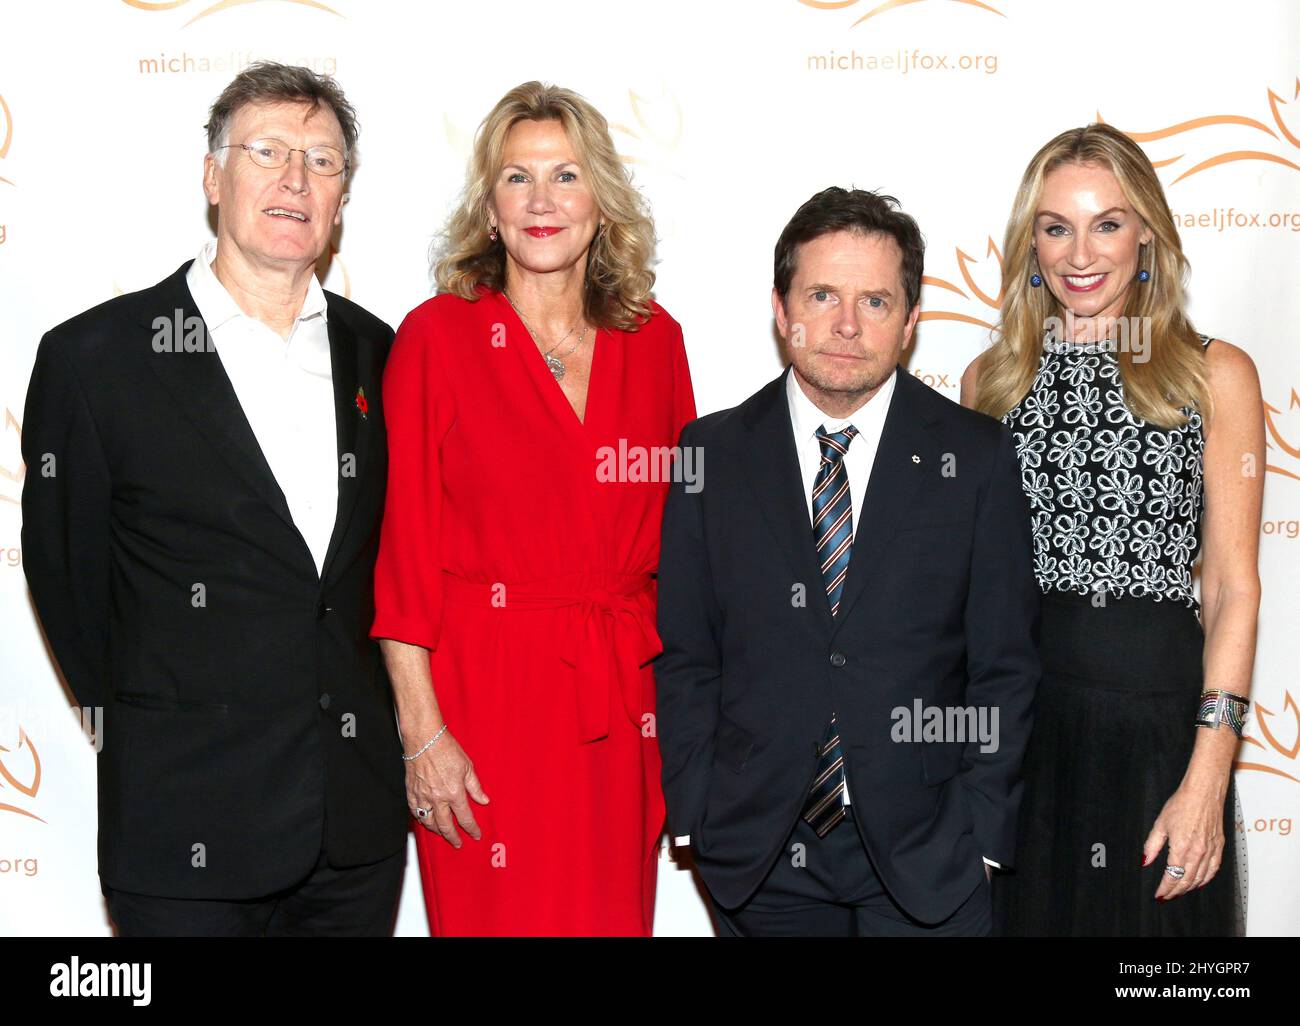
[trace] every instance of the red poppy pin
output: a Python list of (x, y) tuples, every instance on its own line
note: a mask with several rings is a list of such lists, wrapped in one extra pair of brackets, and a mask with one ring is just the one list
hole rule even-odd
[(363, 387), (358, 387), (355, 398), (355, 404), (360, 413), (363, 420), (367, 419), (368, 407), (368, 402), (365, 395)]

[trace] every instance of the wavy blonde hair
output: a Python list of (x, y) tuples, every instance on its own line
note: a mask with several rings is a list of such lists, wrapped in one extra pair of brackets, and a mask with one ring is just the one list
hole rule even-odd
[(588, 250), (585, 280), (584, 316), (595, 326), (633, 331), (650, 317), (655, 274), (650, 266), (655, 244), (654, 226), (646, 201), (632, 185), (630, 173), (617, 154), (605, 119), (587, 100), (567, 89), (530, 80), (512, 89), (494, 107), (477, 129), (465, 189), (440, 241), (435, 242), (434, 275), (439, 292), (450, 292), (474, 302), (479, 285), (500, 291), (505, 285), (506, 251), (502, 240), (490, 241), (487, 205), (502, 167), (505, 141), (509, 130), (519, 121), (560, 121), (583, 167), (606, 227), (598, 230)]
[(1154, 234), (1139, 265), (1148, 270), (1151, 279), (1128, 288), (1123, 316), (1149, 318), (1150, 332), (1147, 360), (1134, 362), (1132, 347), (1115, 347), (1126, 403), (1135, 416), (1158, 426), (1173, 427), (1187, 423), (1186, 406), (1208, 415), (1208, 387), (1204, 350), (1185, 312), (1184, 284), (1188, 266), (1164, 193), (1149, 159), (1129, 137), (1109, 125), (1099, 123), (1064, 131), (1041, 148), (1027, 166), (1015, 198), (1004, 241), (1004, 290), (994, 344), (982, 355), (976, 381), (976, 408), (999, 419), (1029, 393), (1039, 364), (1048, 319), (1064, 315), (1048, 287), (1033, 288), (1028, 280), (1035, 269), (1032, 242), (1035, 218), (1046, 175), (1066, 164), (1099, 164), (1114, 173), (1125, 198)]

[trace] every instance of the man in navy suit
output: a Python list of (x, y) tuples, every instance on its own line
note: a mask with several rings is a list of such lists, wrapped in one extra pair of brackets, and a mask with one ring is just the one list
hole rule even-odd
[(908, 375), (898, 364), (918, 320), (923, 258), (920, 230), (891, 197), (832, 187), (810, 198), (789, 222), (776, 246), (773, 308), (792, 366), (737, 408), (705, 416), (685, 428), (680, 445), (707, 449), (709, 472), (700, 489), (672, 486), (665, 514), (659, 584), (658, 728), (670, 827), (679, 845), (690, 843), (723, 936), (988, 934), (990, 867), (1012, 862), (1020, 773), (1040, 666), (1036, 648), (1038, 592), (1033, 572), (1029, 519), (1011, 436), (999, 422), (961, 407)]

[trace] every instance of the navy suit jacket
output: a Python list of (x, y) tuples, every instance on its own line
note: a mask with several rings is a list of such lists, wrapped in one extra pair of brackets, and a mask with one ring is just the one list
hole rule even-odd
[[(664, 514), (657, 616), (664, 649), (656, 661), (657, 719), (670, 830), (691, 836), (699, 872), (721, 906), (737, 908), (756, 891), (798, 818), (817, 765), (816, 747), (836, 712), (854, 813), (864, 842), (888, 891), (910, 915), (926, 923), (950, 916), (980, 882), (984, 856), (1009, 867), (1013, 859), (1020, 771), (1040, 669), (1036, 643), (1039, 593), (1032, 569), (1030, 521), (1011, 435), (997, 420), (962, 408), (898, 368), (896, 386), (861, 509), (839, 613), (832, 618), (821, 577), (791, 429), (784, 374), (737, 407), (700, 418), (684, 428), (680, 444), (703, 449), (703, 488), (673, 483)], [(915, 716), (921, 710), (983, 709), (985, 725), (996, 723), (996, 751), (983, 751), (976, 731), (925, 735)]]

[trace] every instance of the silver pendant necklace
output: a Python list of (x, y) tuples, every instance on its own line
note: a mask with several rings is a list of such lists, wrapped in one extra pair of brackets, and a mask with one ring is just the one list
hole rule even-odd
[[(566, 370), (562, 360), (573, 354), (580, 347), (584, 340), (588, 330), (585, 326), (577, 339), (568, 351), (559, 357), (551, 355), (573, 332), (577, 325), (576, 321), (560, 340), (542, 354), (548, 368), (556, 380), (560, 381), (564, 377)], [(503, 294), (527, 329), (535, 342), (540, 347), (536, 333), (528, 321), (507, 293), (503, 289)]]

